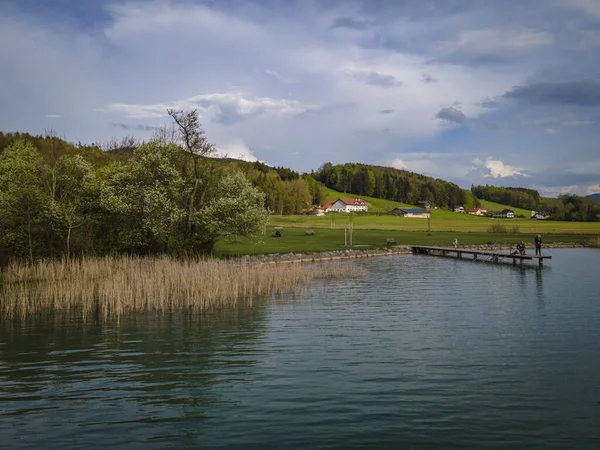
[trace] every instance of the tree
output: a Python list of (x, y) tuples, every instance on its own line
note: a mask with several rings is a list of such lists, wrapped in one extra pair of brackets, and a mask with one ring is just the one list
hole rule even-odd
[(85, 209), (85, 200), (89, 179), (92, 173), (92, 166), (80, 155), (71, 156), (65, 155), (59, 158), (54, 166), (53, 175), (55, 189), (48, 205), (48, 213), (55, 229), (64, 233), (65, 251), (68, 260), (71, 254), (71, 240), (73, 230), (85, 224), (88, 219)]
[[(196, 202), (196, 198), (201, 181), (200, 164), (200, 158), (214, 155), (216, 152), (214, 144), (208, 142), (200, 123), (197, 110), (186, 111), (171, 109), (167, 109), (167, 113), (172, 117), (175, 123), (179, 128), (181, 141), (188, 155), (188, 159), (192, 160), (193, 171), (192, 176), (193, 184), (189, 196), (187, 215), (186, 237), (189, 238), (192, 234), (192, 217), (197, 207)], [(199, 205), (201, 208), (204, 198), (202, 198)], [(184, 179), (186, 176), (185, 165), (184, 167)]]
[(170, 241), (176, 238), (178, 225), (185, 216), (185, 211), (181, 204), (181, 196), (183, 181), (178, 169), (181, 154), (179, 148), (175, 146), (162, 147), (155, 143), (145, 143), (135, 150), (131, 159), (125, 164), (117, 164), (106, 169), (100, 188), (100, 204), (109, 213), (117, 216), (120, 227), (118, 231), (121, 250), (153, 253), (170, 250)]
[(240, 172), (226, 176), (219, 182), (218, 189), (220, 195), (212, 199), (207, 206), (197, 213), (204, 226), (207, 235), (211, 237), (213, 244), (219, 236), (232, 238), (236, 241), (238, 236), (244, 236), (256, 240), (264, 235), (269, 215), (264, 206), (265, 200), (265, 195), (253, 186)]
[(41, 155), (32, 144), (19, 140), (7, 147), (0, 157), (0, 243), (12, 249), (14, 254), (21, 255), (27, 254), (31, 263), (34, 259), (34, 247), (37, 249), (42, 247), (39, 237), (42, 227), (43, 213), (47, 204), (44, 194), (42, 177), (47, 168)]

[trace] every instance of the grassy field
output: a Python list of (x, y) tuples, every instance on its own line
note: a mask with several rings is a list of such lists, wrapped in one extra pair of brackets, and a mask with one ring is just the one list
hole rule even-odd
[(531, 216), (531, 211), (529, 210), (517, 208), (484, 200), (480, 200), (482, 206), (486, 208), (490, 212), (497, 211), (501, 211), (505, 209), (511, 209), (515, 214), (517, 216), (521, 215), (529, 219)]
[[(353, 244), (356, 249), (382, 248), (387, 246), (387, 239), (395, 239), (398, 245), (425, 245), (450, 246), (454, 238), (459, 239), (459, 245), (478, 244), (487, 244), (504, 245), (515, 244), (522, 239), (529, 243), (529, 247), (533, 248), (533, 235), (527, 236), (514, 233), (494, 233), (480, 232), (460, 233), (447, 231), (433, 232), (429, 234), (425, 231), (381, 230), (355, 229), (353, 233)], [(284, 227), (281, 238), (265, 237), (262, 243), (255, 244), (243, 239), (237, 243), (219, 242), (214, 250), (218, 256), (237, 256), (249, 254), (293, 253), (303, 253), (342, 250), (348, 248), (344, 246), (344, 229), (315, 229), (315, 235), (305, 235), (305, 228)], [(560, 242), (575, 243), (584, 243), (590, 239), (589, 235), (573, 234), (543, 234), (544, 243)]]
[[(526, 219), (496, 219), (457, 213), (446, 210), (433, 210), (430, 222), (431, 234), (428, 234), (428, 219), (405, 218), (387, 214), (375, 214), (398, 207), (411, 205), (363, 196), (358, 196), (370, 204), (370, 214), (329, 213), (324, 216), (272, 216), (267, 234), (261, 243), (256, 244), (243, 240), (237, 243), (219, 242), (215, 249), (218, 256), (236, 256), (248, 254), (296, 253), (344, 250), (344, 229), (352, 223), (354, 229), (353, 243), (364, 249), (386, 247), (386, 239), (395, 239), (399, 245), (451, 245), (453, 239), (458, 238), (460, 244), (515, 244), (521, 239), (531, 243), (535, 234), (541, 233), (545, 243), (560, 242), (585, 244), (597, 241), (600, 234), (600, 223), (543, 221), (529, 219), (530, 211), (485, 201), (484, 205), (490, 212), (510, 208), (518, 215), (525, 215)], [(355, 196), (325, 188), (327, 200)], [(283, 227), (283, 238), (270, 237), (274, 227)], [(305, 235), (306, 230), (314, 230), (316, 235)]]
[[(431, 231), (476, 232), (490, 232), (493, 225), (504, 225), (509, 232), (532, 234), (538, 233), (547, 234), (600, 234), (600, 222), (569, 222), (545, 221), (526, 219), (495, 219), (451, 212), (443, 210), (436, 210), (432, 212), (431, 225)], [(372, 214), (359, 215), (354, 213), (352, 219), (355, 229), (411, 231), (428, 231), (428, 219), (406, 218), (386, 214), (379, 216)], [(294, 227), (306, 229), (342, 229), (349, 225), (350, 218), (348, 214), (338, 213), (330, 213), (323, 216), (272, 216), (270, 225), (288, 228)]]

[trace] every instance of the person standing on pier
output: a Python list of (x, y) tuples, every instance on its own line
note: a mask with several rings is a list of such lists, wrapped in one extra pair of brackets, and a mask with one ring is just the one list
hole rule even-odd
[(536, 256), (541, 256), (541, 253), (542, 239), (541, 235), (539, 233), (535, 236), (534, 240)]

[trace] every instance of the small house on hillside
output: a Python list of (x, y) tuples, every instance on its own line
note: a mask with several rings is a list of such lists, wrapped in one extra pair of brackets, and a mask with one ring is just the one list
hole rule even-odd
[(550, 213), (542, 211), (541, 211), (534, 213), (532, 216), (532, 218), (539, 220), (546, 220), (550, 218)]
[(368, 207), (367, 203), (363, 200), (358, 198), (337, 198), (339, 199), (328, 202), (323, 208), (325, 212), (356, 212), (361, 211), (368, 212)]
[(482, 216), (486, 214), (487, 213), (487, 209), (483, 208), (472, 208), (468, 210), (468, 214), (473, 215)]
[(304, 215), (310, 215), (323, 216), (324, 214), (324, 209), (318, 205), (314, 205), (310, 208), (302, 211), (301, 214)]
[(395, 208), (391, 213), (400, 216), (410, 218), (430, 218), (430, 212), (425, 209), (421, 208)]
[(454, 212), (461, 213), (465, 213), (465, 208), (463, 206), (459, 206), (454, 208)]
[(495, 218), (509, 218), (511, 219), (515, 217), (514, 211), (513, 211), (509, 209), (504, 209), (504, 210), (497, 212), (495, 212), (491, 215)]

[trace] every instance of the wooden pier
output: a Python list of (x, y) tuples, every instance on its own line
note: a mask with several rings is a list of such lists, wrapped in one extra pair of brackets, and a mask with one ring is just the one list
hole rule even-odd
[(514, 254), (506, 251), (486, 250), (472, 250), (461, 248), (445, 247), (423, 246), (411, 246), (414, 254), (424, 254), (436, 256), (441, 256), (456, 255), (457, 258), (461, 258), (465, 255), (476, 261), (481, 256), (490, 257), (492, 262), (498, 262), (502, 259), (512, 259), (513, 264), (516, 265), (518, 260), (522, 266), (525, 260), (538, 260), (539, 267), (543, 266), (545, 259), (550, 259), (553, 257), (549, 255), (540, 256), (528, 254)]

